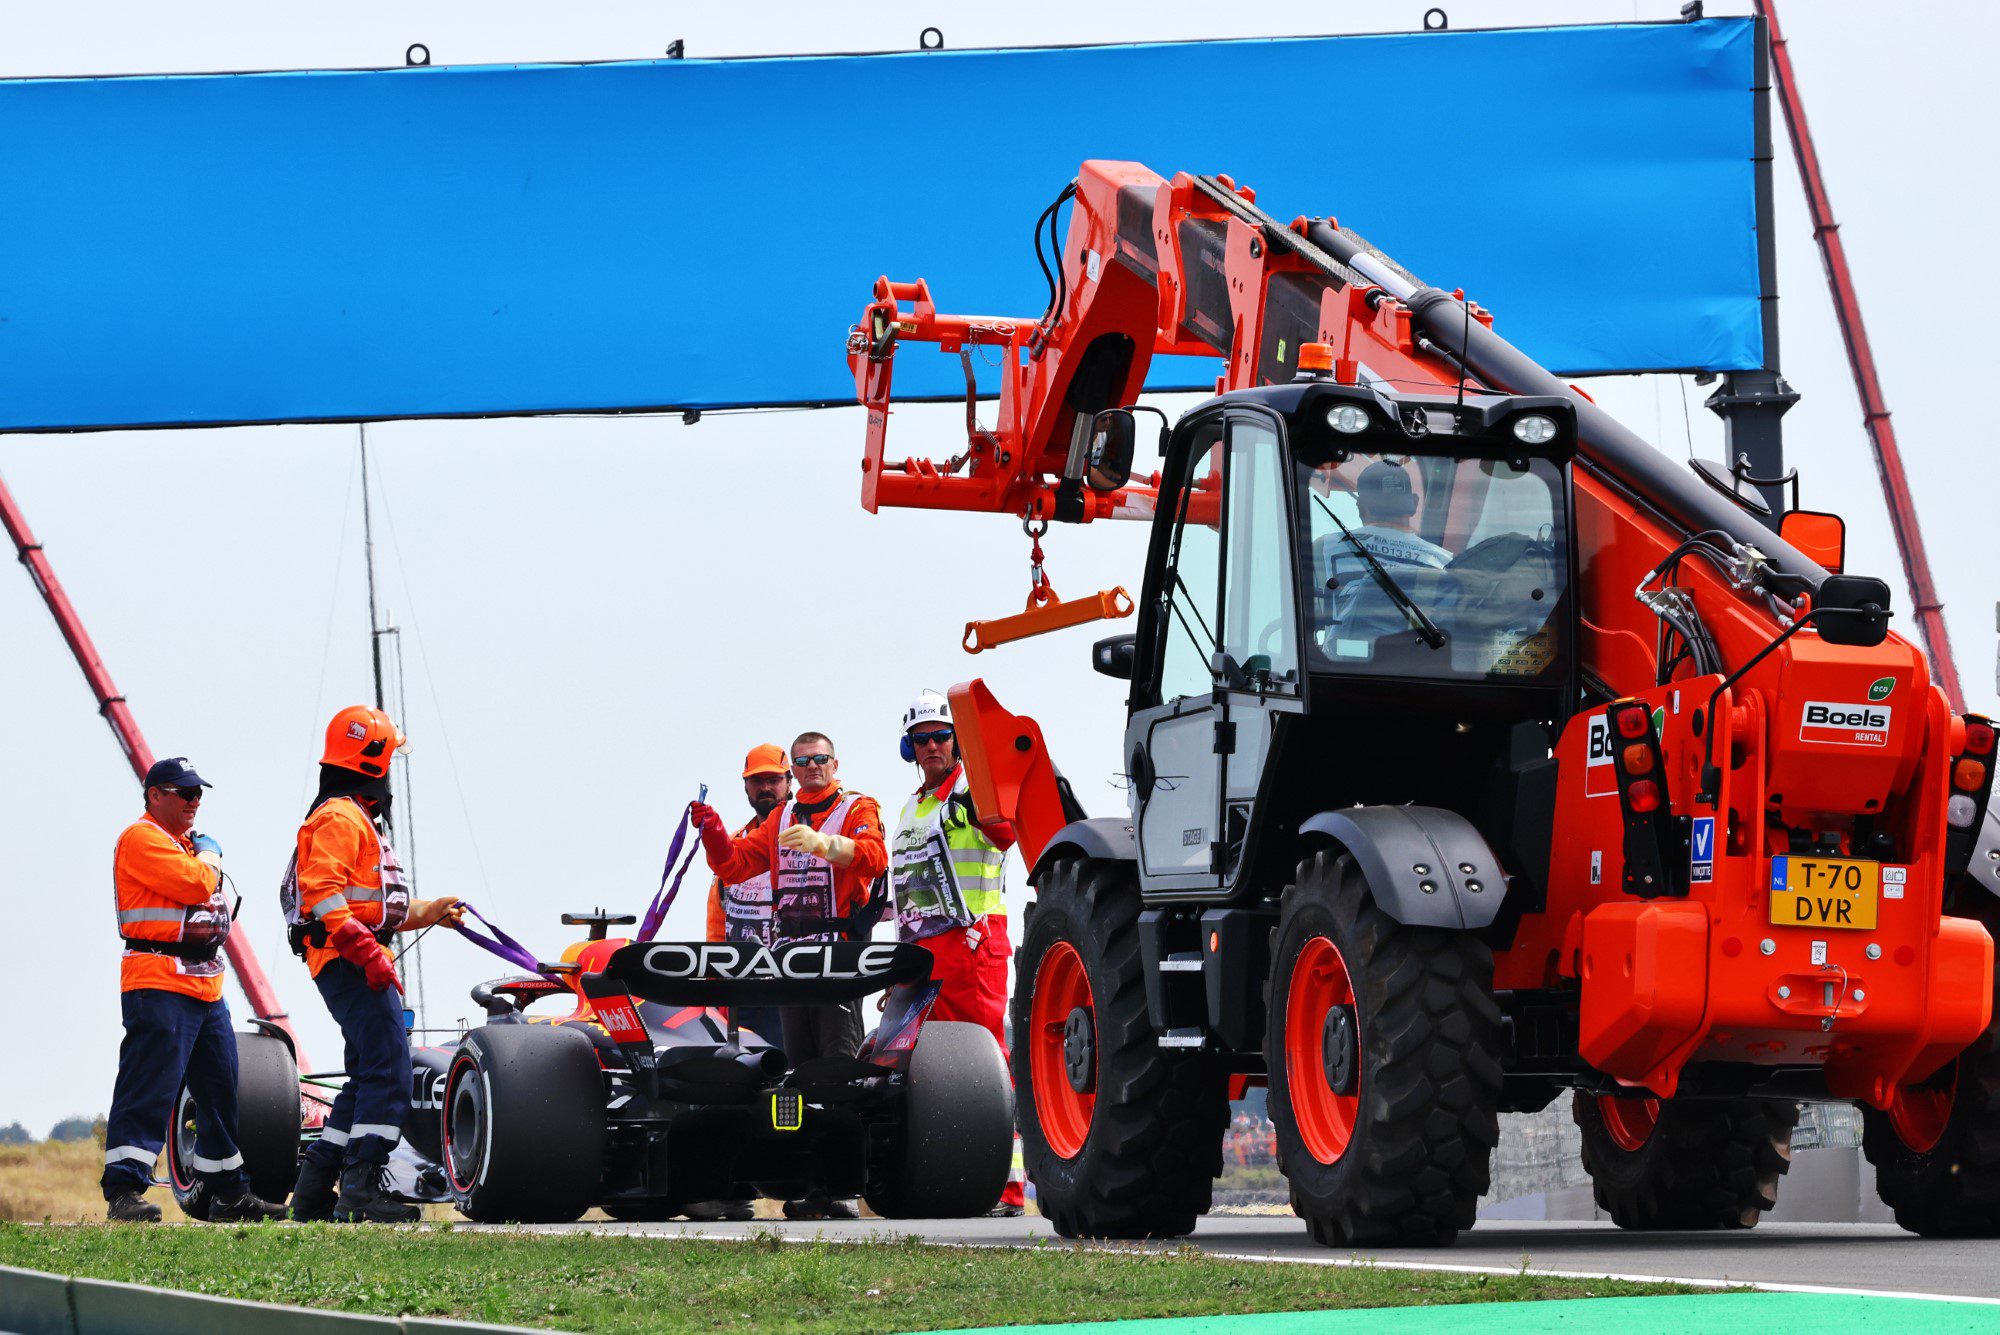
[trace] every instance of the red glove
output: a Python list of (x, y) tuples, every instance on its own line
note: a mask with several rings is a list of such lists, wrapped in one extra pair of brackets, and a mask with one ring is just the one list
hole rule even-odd
[(361, 922), (351, 918), (328, 934), (328, 944), (343, 960), (363, 970), (366, 982), (373, 990), (382, 991), (392, 987), (402, 991), (393, 962), (387, 952)]
[(706, 858), (712, 870), (718, 870), (730, 860), (733, 849), (732, 840), (717, 812), (705, 803), (697, 802), (692, 804), (690, 814), (700, 836)]

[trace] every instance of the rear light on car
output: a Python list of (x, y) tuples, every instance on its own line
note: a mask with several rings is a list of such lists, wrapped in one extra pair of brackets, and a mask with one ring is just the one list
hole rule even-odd
[(1995, 741), (1995, 728), (1990, 722), (1975, 716), (1967, 716), (1965, 728), (1965, 754), (1976, 756), (1985, 756), (1993, 752)]
[(775, 1132), (795, 1132), (802, 1129), (804, 1117), (804, 1100), (801, 1092), (793, 1089), (781, 1089), (772, 1092), (770, 1099), (771, 1127)]
[(1657, 783), (1650, 779), (1635, 781), (1628, 790), (1628, 804), (1631, 810), (1640, 814), (1647, 814), (1658, 810), (1661, 803), (1661, 794)]
[(1654, 762), (1651, 749), (1643, 741), (1624, 746), (1621, 757), (1621, 761), (1628, 775), (1638, 776), (1651, 773), (1654, 768)]
[(1956, 763), (1953, 770), (1953, 786), (1963, 792), (1973, 792), (1984, 786), (1987, 774), (1987, 767), (1979, 761), (1964, 757)]

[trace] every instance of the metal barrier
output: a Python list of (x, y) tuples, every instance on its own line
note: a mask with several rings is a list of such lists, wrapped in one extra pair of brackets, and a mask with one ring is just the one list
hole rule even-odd
[(524, 1328), (419, 1317), (382, 1317), (229, 1299), (118, 1282), (64, 1276), (0, 1266), (0, 1332), (16, 1335), (211, 1335), (218, 1331), (254, 1333), (258, 1335), (361, 1335), (368, 1331), (386, 1335), (442, 1335), (446, 1332), (528, 1332)]

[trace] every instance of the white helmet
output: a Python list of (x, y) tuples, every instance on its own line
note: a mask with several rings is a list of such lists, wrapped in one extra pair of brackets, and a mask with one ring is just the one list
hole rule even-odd
[(947, 697), (935, 691), (927, 689), (921, 692), (905, 713), (901, 730), (906, 734), (919, 724), (929, 722), (941, 722), (947, 724), (952, 723), (952, 713)]

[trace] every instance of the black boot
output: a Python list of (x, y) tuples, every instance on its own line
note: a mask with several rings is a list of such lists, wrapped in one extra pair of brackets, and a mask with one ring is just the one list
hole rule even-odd
[(308, 1155), (302, 1162), (291, 1196), (291, 1219), (301, 1222), (327, 1222), (333, 1220), (336, 1203), (335, 1185), (338, 1175), (335, 1169)]
[(336, 1222), (415, 1223), (421, 1218), (421, 1210), (414, 1205), (406, 1205), (389, 1196), (386, 1185), (386, 1165), (366, 1162), (350, 1162), (340, 1176), (338, 1200), (334, 1207), (333, 1218)]
[(159, 1207), (145, 1200), (142, 1194), (134, 1191), (123, 1191), (111, 1197), (107, 1204), (107, 1219), (112, 1222), (132, 1222), (155, 1223), (162, 1221), (162, 1213)]
[(246, 1186), (238, 1195), (227, 1199), (218, 1197), (211, 1202), (208, 1218), (209, 1223), (232, 1223), (283, 1220), (288, 1216), (286, 1206), (263, 1200)]

